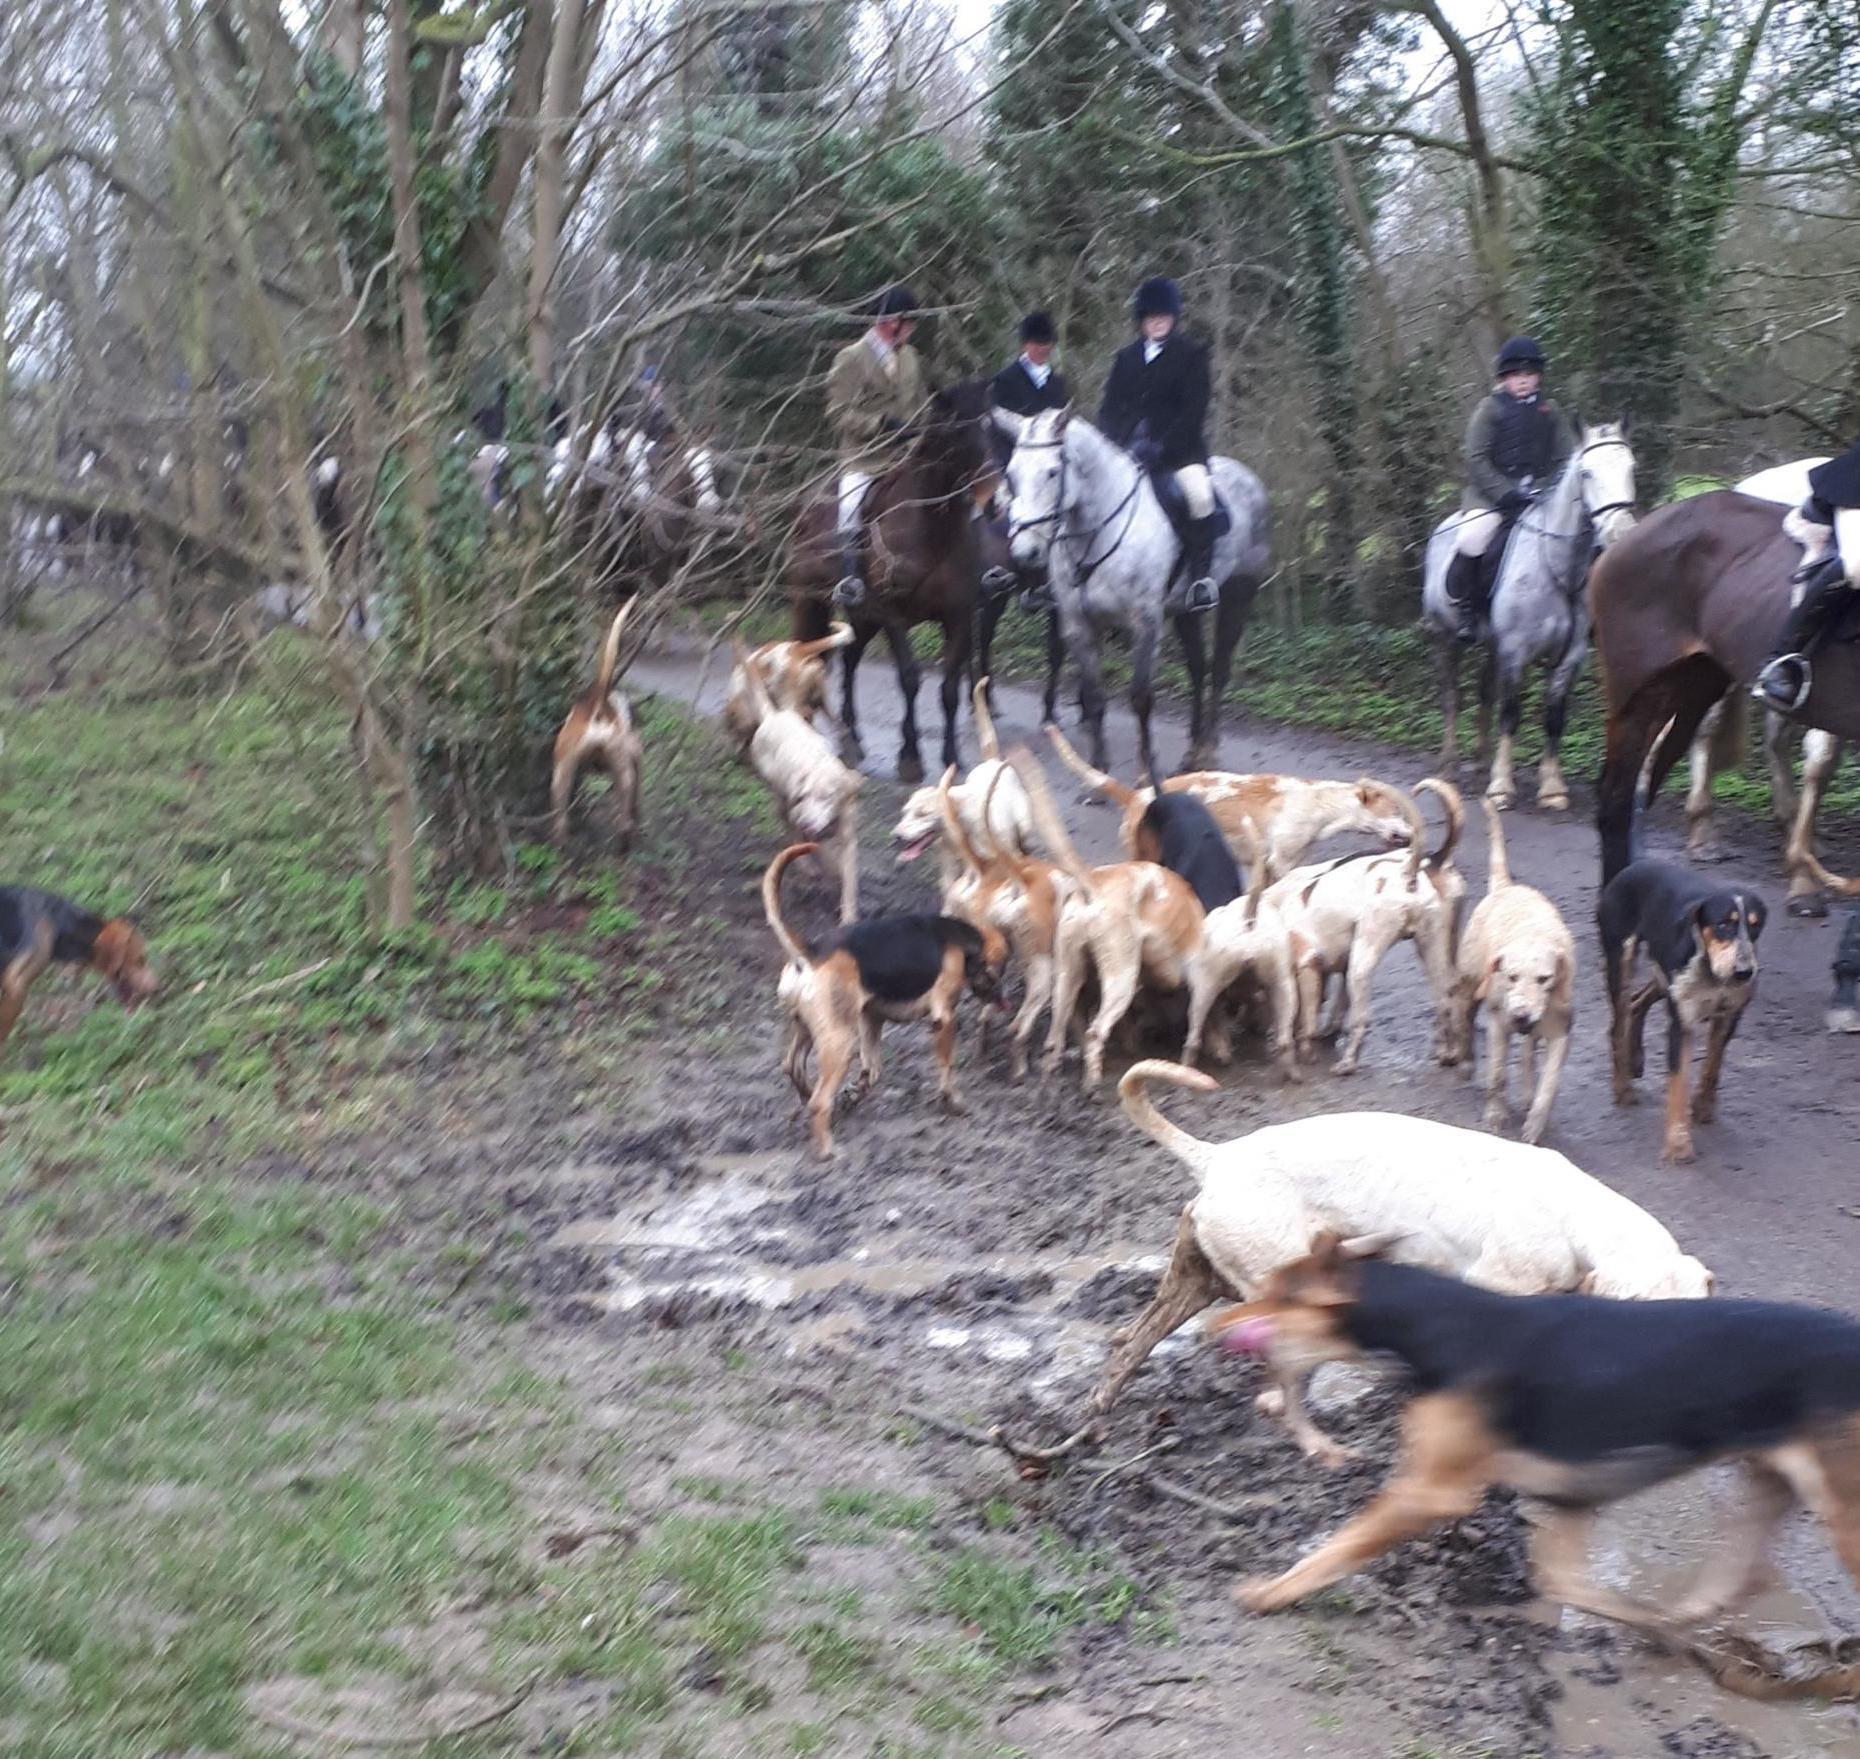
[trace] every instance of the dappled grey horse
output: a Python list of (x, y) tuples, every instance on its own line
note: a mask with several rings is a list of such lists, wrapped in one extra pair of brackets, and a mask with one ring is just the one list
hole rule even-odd
[[(1636, 464), (1621, 425), (1608, 423), (1586, 427), (1557, 482), (1519, 516), (1507, 539), (1481, 632), (1485, 651), (1480, 672), (1479, 758), (1484, 759), (1493, 699), (1500, 705), (1500, 735), (1485, 795), (1503, 810), (1516, 801), (1513, 759), (1525, 672), (1535, 662), (1549, 666), (1544, 705), (1545, 746), (1538, 770), (1538, 806), (1566, 810), (1570, 799), (1559, 756), (1571, 687), (1588, 649), (1588, 614), (1583, 592), (1592, 554), (1633, 524)], [(1424, 557), (1422, 622), (1436, 643), (1444, 726), (1440, 765), (1448, 774), (1457, 766), (1460, 657), (1455, 639), (1456, 615), (1444, 584), (1460, 523), (1473, 514), (1457, 510), (1435, 526)]]
[[(1107, 627), (1127, 630), (1133, 649), (1130, 703), (1138, 724), (1143, 778), (1158, 780), (1150, 729), (1155, 668), (1167, 587), (1180, 550), (1177, 536), (1145, 470), (1125, 451), (1085, 420), (1063, 408), (1024, 418), (996, 409), (991, 417), (1015, 445), (1005, 468), (1009, 495), (1009, 548), (1017, 565), (1046, 567), (1064, 641), (1079, 675), (1081, 707), (1095, 767), (1109, 768), (1102, 725), (1105, 701), (1099, 641)], [(1217, 764), (1219, 712), (1236, 647), (1269, 564), (1269, 508), (1258, 476), (1230, 457), (1210, 459), (1212, 480), (1233, 521), (1215, 547), (1213, 572), (1220, 589), (1210, 667), (1198, 615), (1175, 614), (1194, 697), (1186, 769), (1208, 768)]]

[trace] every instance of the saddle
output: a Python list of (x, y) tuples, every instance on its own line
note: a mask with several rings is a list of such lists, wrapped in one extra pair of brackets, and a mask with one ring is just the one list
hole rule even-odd
[[(1152, 487), (1179, 540), (1184, 536), (1189, 520), (1185, 499), (1173, 471), (1157, 470), (1150, 473)], [(1217, 538), (1231, 532), (1232, 520), (1230, 510), (1216, 487), (1213, 535)]]

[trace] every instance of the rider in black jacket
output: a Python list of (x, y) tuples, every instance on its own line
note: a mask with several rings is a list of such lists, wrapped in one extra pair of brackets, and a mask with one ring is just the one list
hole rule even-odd
[(1860, 585), (1860, 440), (1809, 473), (1809, 494), (1784, 527), (1804, 547), (1804, 559), (1796, 572), (1792, 605), (1774, 651), (1753, 685), (1753, 696), (1786, 713), (1805, 703), (1813, 681), (1809, 656)]
[(1213, 575), (1216, 507), (1204, 426), (1211, 392), (1207, 348), (1181, 332), (1182, 298), (1174, 281), (1160, 276), (1145, 280), (1136, 291), (1132, 311), (1141, 335), (1117, 353), (1101, 402), (1097, 425), (1148, 469), (1174, 475), (1190, 518), (1184, 537), (1184, 565), (1167, 601), (1170, 611), (1205, 611), (1215, 607), (1219, 597)]

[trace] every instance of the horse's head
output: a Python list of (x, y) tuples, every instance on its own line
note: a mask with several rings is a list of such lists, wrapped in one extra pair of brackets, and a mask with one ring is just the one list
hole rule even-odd
[(1070, 406), (1022, 418), (1000, 410), (993, 412), (994, 421), (1015, 443), (1005, 469), (1009, 494), (1009, 547), (1014, 563), (1028, 568), (1043, 565), (1064, 516), (1068, 489), (1066, 462), (1066, 435), (1071, 413)]
[(1636, 493), (1635, 459), (1626, 434), (1626, 422), (1609, 422), (1583, 426), (1575, 458), (1581, 496), (1600, 543), (1604, 547), (1633, 525)]
[(974, 492), (992, 473), (992, 459), (985, 441), (983, 423), (987, 413), (987, 388), (976, 381), (963, 381), (932, 391), (923, 421), (914, 460), (930, 475), (929, 494), (938, 500)]

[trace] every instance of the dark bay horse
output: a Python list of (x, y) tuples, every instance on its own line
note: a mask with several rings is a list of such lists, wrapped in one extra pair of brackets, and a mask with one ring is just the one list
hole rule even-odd
[(922, 673), (911, 646), (911, 629), (922, 623), (937, 623), (943, 631), (943, 766), (959, 762), (956, 732), (966, 670), (973, 653), (979, 569), (977, 510), (992, 491), (994, 469), (983, 428), (984, 386), (966, 383), (935, 392), (912, 445), (900, 460), (873, 482), (865, 503), (864, 577), (869, 590), (863, 604), (846, 611), (831, 604), (831, 591), (841, 572), (832, 498), (816, 497), (802, 510), (791, 539), (789, 573), (794, 638), (812, 641), (826, 635), (835, 617), (851, 624), (855, 639), (843, 649), (842, 749), (849, 763), (862, 759), (855, 698), (856, 671), (867, 644), (882, 631), (895, 654), (903, 709), (897, 776), (908, 783), (924, 779), (914, 704)]
[[(1728, 690), (1746, 688), (1763, 664), (1786, 614), (1800, 549), (1782, 530), (1785, 506), (1725, 489), (1668, 506), (1623, 536), (1600, 557), (1590, 576), (1589, 597), (1606, 710), (1605, 756), (1597, 795), (1604, 883), (1633, 858), (1633, 822), (1641, 773), (1651, 757), (1645, 797), (1649, 801), (1686, 753), (1703, 718)], [(1813, 690), (1793, 719), (1848, 740), (1860, 738), (1860, 643), (1856, 643), (1854, 611), (1813, 658)], [(1819, 885), (1841, 896), (1860, 896), (1860, 883), (1828, 875), (1809, 848), (1791, 848), (1791, 905)]]

